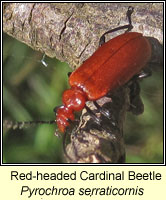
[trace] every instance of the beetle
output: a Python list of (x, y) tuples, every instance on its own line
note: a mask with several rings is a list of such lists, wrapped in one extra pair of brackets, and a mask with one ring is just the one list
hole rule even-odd
[[(99, 44), (99, 48), (95, 51), (93, 55), (88, 58), (82, 65), (69, 75), (69, 84), (71, 88), (64, 91), (62, 98), (63, 106), (58, 106), (53, 110), (56, 114), (56, 120), (48, 121), (34, 121), (16, 122), (14, 123), (7, 120), (4, 121), (4, 126), (8, 128), (21, 128), (25, 125), (38, 124), (52, 124), (57, 123), (59, 129), (63, 134), (66, 129), (75, 118), (74, 113), (80, 111), (86, 106), (88, 112), (93, 113), (86, 105), (86, 101), (94, 101), (96, 107), (100, 109), (99, 105), (95, 101), (108, 94), (108, 92), (113, 91), (127, 83), (134, 75), (137, 75), (140, 79), (148, 76), (149, 72), (143, 72), (139, 73), (144, 67), (150, 59), (151, 55), (151, 46), (147, 38), (140, 33), (136, 32), (130, 32), (133, 27), (131, 21), (131, 15), (135, 9), (133, 7), (129, 6), (126, 14), (129, 22), (127, 25), (121, 26), (108, 31), (103, 34), (100, 39)], [(112, 39), (105, 43), (105, 35), (122, 29), (127, 29), (124, 33)], [(108, 114), (105, 113), (101, 110), (106, 116)], [(96, 117), (94, 114), (94, 120)]]
[[(66, 129), (75, 118), (74, 113), (82, 110), (85, 106), (87, 101), (94, 101), (106, 95), (108, 92), (113, 91), (127, 83), (132, 77), (140, 72), (145, 66), (151, 57), (151, 46), (147, 38), (140, 33), (136, 32), (128, 32), (133, 28), (131, 24), (131, 15), (133, 11), (133, 7), (129, 7), (127, 13), (129, 24), (127, 25), (116, 28), (104, 33), (100, 40), (100, 44), (102, 44), (94, 53), (91, 57), (90, 57), (78, 68), (69, 76), (69, 84), (71, 88), (64, 91), (62, 98), (63, 105), (54, 110), (56, 113), (56, 121), (59, 129), (63, 134)], [(112, 39), (105, 43), (105, 35), (112, 32), (127, 28), (126, 32)]]

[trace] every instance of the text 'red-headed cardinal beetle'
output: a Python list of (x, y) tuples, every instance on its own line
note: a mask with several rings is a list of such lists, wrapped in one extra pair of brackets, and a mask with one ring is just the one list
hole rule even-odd
[[(133, 32), (128, 32), (133, 28), (131, 22), (131, 15), (133, 12), (133, 8), (129, 6), (127, 13), (129, 24), (127, 25), (116, 28), (104, 33), (100, 40), (100, 46), (93, 55), (89, 58), (78, 68), (69, 76), (69, 83), (71, 87), (70, 89), (64, 91), (62, 98), (63, 105), (55, 109), (56, 115), (56, 120), (58, 127), (61, 132), (65, 132), (66, 129), (75, 118), (74, 112), (81, 111), (85, 106), (86, 101), (93, 101), (98, 99), (106, 95), (110, 91), (112, 91), (128, 82), (135, 74), (139, 73), (146, 64), (150, 59), (151, 55), (151, 46), (149, 42), (141, 33)], [(128, 29), (125, 33), (118, 36), (104, 43), (106, 34), (117, 31), (122, 29)]]

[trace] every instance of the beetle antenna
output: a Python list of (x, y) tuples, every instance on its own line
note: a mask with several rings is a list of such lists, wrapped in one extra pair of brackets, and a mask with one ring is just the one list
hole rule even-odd
[(15, 122), (7, 120), (4, 120), (3, 123), (3, 127), (4, 127), (8, 129), (12, 129), (10, 128), (14, 129), (18, 129), (17, 128), (21, 129), (27, 126), (42, 124), (55, 124), (56, 122), (56, 120), (48, 121), (39, 120), (35, 121), (21, 121)]

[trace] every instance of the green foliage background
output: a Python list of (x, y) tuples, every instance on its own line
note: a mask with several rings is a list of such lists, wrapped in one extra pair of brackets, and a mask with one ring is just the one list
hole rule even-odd
[[(42, 120), (52, 120), (56, 117), (53, 111), (54, 107), (61, 104), (61, 97), (63, 92), (68, 86), (68, 80), (67, 73), (71, 70), (68, 65), (57, 60), (46, 57), (45, 60), (49, 67), (42, 65), (41, 61), (43, 54), (34, 51), (25, 45), (4, 34), (3, 37), (3, 119), (9, 119), (15, 121)], [(135, 116), (129, 113), (127, 116), (124, 126), (124, 131), (127, 157), (126, 159), (127, 163), (163, 163), (163, 81), (162, 68), (155, 70), (152, 77), (146, 79), (141, 82), (142, 96), (145, 107), (145, 111), (143, 115)], [(56, 125), (38, 125), (19, 130), (11, 130), (3, 129), (3, 157), (4, 163), (62, 163), (63, 159), (62, 138), (58, 138), (54, 136)]]

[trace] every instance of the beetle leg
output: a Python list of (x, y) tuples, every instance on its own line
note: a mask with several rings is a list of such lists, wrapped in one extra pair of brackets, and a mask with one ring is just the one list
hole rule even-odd
[(98, 125), (101, 125), (101, 121), (100, 118), (98, 118), (95, 114), (89, 107), (85, 105), (85, 107), (87, 111), (93, 119)]
[[(87, 106), (84, 107), (88, 110), (87, 111), (93, 119), (96, 124), (99, 125), (102, 130), (107, 130), (107, 132), (110, 132), (110, 127), (112, 131), (114, 127), (115, 130), (117, 127), (115, 122), (113, 121), (111, 121), (111, 124), (109, 121), (109, 124), (107, 128), (106, 123), (104, 129), (102, 124), (106, 122), (103, 122), (101, 118), (96, 116), (94, 112)], [(101, 111), (102, 109), (97, 103), (96, 101), (96, 105), (98, 105), (99, 111), (103, 112)], [(108, 116), (108, 112), (106, 115), (107, 119), (109, 119), (109, 120), (110, 122), (110, 119)], [(105, 114), (104, 115), (105, 117)]]
[(110, 114), (108, 110), (104, 109), (101, 107), (100, 106), (95, 100), (94, 102), (93, 102), (96, 107), (103, 115), (109, 119), (111, 119), (110, 116)]
[[(112, 127), (111, 130), (113, 130), (113, 128), (117, 128), (117, 123), (111, 116), (111, 114), (109, 110), (105, 109), (98, 104), (97, 101), (95, 101), (93, 102), (97, 109), (102, 115), (108, 119), (109, 123), (109, 128)], [(103, 129), (106, 130), (106, 127)], [(101, 120), (101, 124), (102, 126), (102, 122)]]
[(135, 78), (133, 79), (137, 78), (135, 79), (141, 80), (148, 77), (152, 75), (152, 73), (151, 69), (147, 67), (148, 68), (145, 68), (133, 77)]
[(100, 37), (99, 46), (103, 45), (105, 42), (105, 35), (109, 33), (115, 32), (123, 29), (128, 29), (124, 32), (128, 32), (132, 30), (133, 26), (132, 27), (131, 16), (132, 12), (133, 14), (134, 8), (130, 6), (129, 5), (128, 10), (126, 14), (128, 19), (128, 24), (123, 26), (120, 26), (116, 28), (110, 30), (106, 32)]
[(128, 25), (128, 29), (124, 32), (128, 32), (132, 30), (133, 26), (132, 27), (131, 14), (133, 13), (134, 9), (131, 5), (130, 7), (129, 5), (128, 10), (126, 14), (128, 19), (129, 24)]
[(131, 85), (129, 86), (130, 90), (129, 99), (130, 97), (130, 106), (128, 111), (129, 111), (136, 115), (142, 114), (144, 110), (144, 106), (140, 97), (140, 87), (138, 81), (134, 80), (136, 81), (133, 81)]

